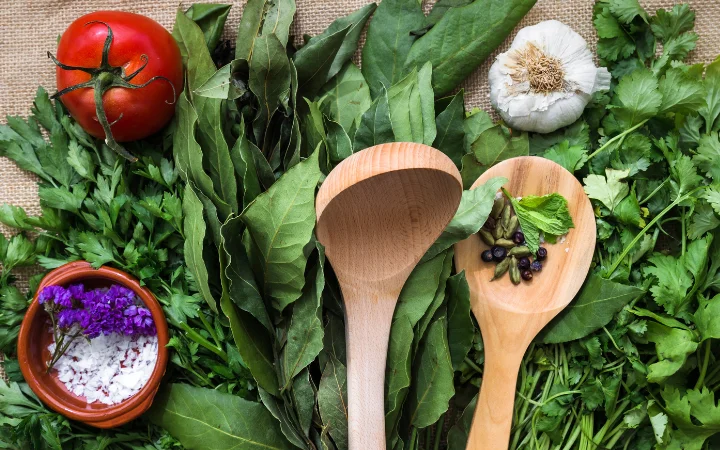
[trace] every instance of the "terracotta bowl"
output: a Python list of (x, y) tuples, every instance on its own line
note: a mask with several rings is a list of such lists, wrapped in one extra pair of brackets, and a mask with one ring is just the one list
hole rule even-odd
[[(119, 426), (136, 418), (145, 412), (151, 405), (166, 369), (168, 357), (168, 331), (166, 319), (160, 305), (152, 293), (140, 285), (136, 279), (128, 274), (116, 269), (105, 267), (95, 270), (87, 262), (79, 261), (67, 264), (52, 271), (43, 279), (21, 325), (18, 342), (18, 360), (23, 375), (29, 386), (42, 401), (55, 411), (71, 419), (79, 421), (98, 428), (110, 428)], [(66, 286), (81, 282), (91, 288), (106, 287), (116, 283), (132, 290), (151, 312), (157, 330), (158, 344), (158, 358), (150, 378), (138, 393), (122, 402), (114, 405), (106, 405), (99, 402), (88, 404), (85, 398), (77, 396), (70, 392), (61, 381), (57, 379), (56, 372), (46, 373), (46, 361), (51, 357), (47, 348), (52, 340), (52, 335), (49, 330), (47, 314), (39, 303), (38, 296), (44, 287), (51, 285)]]

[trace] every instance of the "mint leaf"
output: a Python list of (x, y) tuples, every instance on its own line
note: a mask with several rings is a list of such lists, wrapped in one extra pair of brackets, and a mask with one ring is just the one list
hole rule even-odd
[(517, 216), (528, 246), (533, 253), (537, 252), (539, 246), (540, 232), (554, 236), (565, 235), (574, 225), (567, 206), (567, 201), (562, 195), (555, 193), (542, 196), (526, 196), (518, 200), (503, 189), (504, 193), (510, 201)]

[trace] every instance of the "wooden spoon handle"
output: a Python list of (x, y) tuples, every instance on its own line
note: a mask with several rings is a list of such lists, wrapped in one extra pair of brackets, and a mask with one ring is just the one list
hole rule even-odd
[(347, 318), (346, 323), (347, 351), (348, 427), (349, 450), (382, 450), (386, 449), (384, 400), (386, 360), (390, 330), (396, 298), (379, 298), (378, 293), (354, 293), (350, 299), (344, 291)]
[(486, 347), (486, 354), (481, 389), (468, 439), (466, 450), (504, 450), (508, 448), (510, 433), (512, 422), (518, 372), (522, 361), (523, 352), (513, 352), (493, 351)]

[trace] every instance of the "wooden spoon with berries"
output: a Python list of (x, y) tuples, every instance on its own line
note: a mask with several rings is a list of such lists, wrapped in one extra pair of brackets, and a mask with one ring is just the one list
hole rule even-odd
[[(470, 298), (472, 310), (479, 323), (484, 341), (485, 361), (483, 380), (467, 445), (467, 450), (484, 450), (507, 449), (509, 441), (518, 371), (527, 347), (544, 326), (572, 301), (587, 276), (595, 247), (596, 229), (592, 206), (581, 185), (573, 175), (561, 166), (547, 159), (536, 157), (518, 157), (501, 162), (484, 173), (473, 185), (473, 189), (495, 176), (509, 179), (503, 188), (514, 197), (539, 196), (557, 193), (567, 199), (567, 207), (574, 226), (557, 244), (543, 244), (543, 249), (528, 257), (534, 267), (526, 269), (520, 268), (530, 261), (521, 261), (527, 252), (522, 244), (523, 236), (518, 231), (513, 209), (498, 201), (494, 209), (496, 226), (483, 228), (481, 232), (455, 245), (455, 263), (458, 271), (465, 270), (470, 290)], [(486, 242), (496, 244), (491, 247)]]

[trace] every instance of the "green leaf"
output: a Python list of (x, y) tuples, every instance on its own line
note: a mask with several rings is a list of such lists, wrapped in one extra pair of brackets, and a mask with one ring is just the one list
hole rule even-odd
[(633, 299), (641, 295), (643, 290), (634, 286), (626, 285), (606, 279), (596, 274), (592, 274), (585, 283), (579, 293), (570, 305), (562, 311), (542, 330), (537, 339), (547, 344), (568, 342), (585, 337), (609, 323), (615, 315), (619, 311)]
[(567, 170), (572, 173), (582, 168), (582, 167), (588, 159), (587, 148), (583, 146), (577, 145), (569, 146), (569, 141), (564, 141), (559, 144), (550, 148), (542, 156), (559, 164)]
[(662, 41), (666, 41), (694, 28), (695, 16), (695, 12), (691, 10), (688, 4), (677, 4), (669, 11), (662, 9), (658, 9), (652, 20), (651, 27), (655, 36)]
[(528, 246), (531, 252), (535, 253), (539, 247), (540, 232), (544, 232), (547, 237), (564, 235), (575, 226), (569, 212), (566, 199), (557, 193), (540, 196), (525, 196), (519, 201), (503, 189), (503, 191), (510, 201), (517, 216)]
[(42, 205), (48, 207), (67, 211), (77, 213), (87, 195), (87, 186), (79, 184), (72, 187), (74, 191), (70, 192), (66, 187), (52, 188), (54, 187), (40, 186), (38, 189), (38, 194)]
[(610, 11), (622, 22), (626, 24), (631, 24), (634, 18), (638, 16), (642, 18), (644, 22), (648, 22), (649, 17), (647, 13), (639, 3), (638, 0), (610, 0), (609, 5)]
[[(3, 264), (4, 270), (10, 272), (14, 267), (30, 265), (35, 262), (35, 247), (31, 241), (21, 234), (13, 236), (8, 240)], [(101, 256), (105, 255), (108, 250), (97, 245), (95, 236), (88, 233), (81, 233), (79, 237), (80, 242), (79, 247), (84, 251), (83, 255), (93, 264), (96, 269), (107, 260), (97, 265), (96, 262), (101, 258), (95, 258), (94, 252), (100, 252)]]
[(464, 191), (457, 211), (439, 238), (423, 256), (422, 261), (427, 261), (456, 243), (467, 238), (471, 235), (477, 233), (484, 224), (492, 208), (496, 193), (509, 180), (501, 177), (495, 177), (475, 189)]
[(198, 88), (210, 78), (217, 69), (210, 55), (202, 29), (180, 9), (178, 8), (173, 34), (180, 47), (187, 72), (187, 79), (188, 89), (192, 91)]
[(395, 141), (395, 138), (391, 121), (388, 96), (383, 89), (368, 110), (363, 114), (357, 130), (355, 134), (353, 146), (355, 152), (377, 145)]
[[(535, 0), (509, 0), (501, 2), (492, 2), (476, 1), (466, 6), (450, 9), (435, 26), (415, 42), (407, 55), (406, 68), (419, 67), (428, 62), (432, 62), (433, 72), (433, 86), (436, 95), (441, 96), (447, 94), (455, 88), (483, 62), (505, 39), (535, 3)], [(413, 18), (414, 29), (420, 28), (422, 20)]]
[(235, 79), (236, 73), (243, 66), (247, 67), (247, 60), (236, 59), (216, 71), (212, 76), (193, 92), (198, 96), (209, 98), (220, 99), (234, 100), (244, 95), (247, 91), (245, 85), (240, 81)]
[(702, 202), (697, 204), (691, 218), (691, 222), (688, 227), (688, 237), (693, 240), (699, 238), (709, 231), (713, 230), (719, 226), (720, 226), (720, 221), (715, 214), (711, 206), (707, 202)]
[(693, 317), (699, 333), (701, 337), (701, 342), (708, 339), (720, 339), (720, 323), (717, 319), (720, 315), (720, 295), (716, 295), (715, 297), (709, 299), (699, 295), (699, 306)]
[(55, 109), (52, 101), (51, 101), (47, 92), (41, 85), (37, 90), (36, 93), (31, 110), (34, 118), (47, 130), (52, 130), (56, 125), (60, 125), (56, 116)]
[(372, 104), (369, 88), (361, 72), (353, 63), (349, 61), (344, 68), (323, 87), (320, 101), (322, 111), (332, 119), (337, 122), (348, 132), (354, 127), (359, 126), (363, 114)]
[(431, 85), (432, 67), (427, 64), (418, 71), (414, 69), (404, 78), (390, 88), (388, 92), (389, 105), (393, 132), (397, 141), (423, 143), (429, 146), (433, 142), (437, 133), (435, 122), (434, 97)]
[(459, 371), (464, 360), (472, 345), (475, 329), (471, 316), (470, 299), (469, 287), (466, 280), (465, 272), (463, 271), (448, 278), (447, 284), (448, 312), (448, 344), (450, 352), (452, 364), (455, 371)]
[(702, 106), (698, 111), (705, 120), (706, 124), (706, 133), (718, 129), (717, 123), (717, 119), (720, 115), (720, 61), (717, 60), (707, 66), (704, 84), (706, 95), (705, 97), (706, 105)]
[(223, 450), (232, 448), (293, 450), (293, 447), (282, 436), (275, 420), (261, 404), (245, 400), (237, 396), (220, 392), (216, 390), (201, 388), (180, 384), (171, 384), (159, 392), (148, 414), (150, 421), (166, 430), (187, 449)]
[(249, 61), (251, 60), (255, 42), (260, 33), (261, 28), (265, 12), (265, 6), (268, 0), (248, 0), (243, 10), (238, 30), (238, 34), (236, 40), (235, 59), (243, 59)]
[(600, 38), (598, 42), (597, 49), (598, 55), (602, 58), (611, 61), (615, 61), (629, 57), (636, 49), (636, 46), (631, 36), (627, 34), (615, 16), (611, 14), (609, 8), (603, 8), (596, 14), (593, 22)]
[(315, 359), (323, 348), (323, 342), (324, 332), (322, 320), (322, 292), (325, 286), (325, 278), (323, 266), (325, 261), (324, 249), (320, 245), (318, 249), (319, 255), (317, 266), (309, 274), (310, 283), (306, 283), (302, 295), (294, 305), (292, 317), (287, 336), (287, 341), (282, 354), (283, 367), (286, 385), (308, 365)]
[(185, 187), (183, 206), (185, 239), (184, 246), (185, 262), (197, 285), (201, 294), (212, 310), (217, 313), (217, 301), (212, 294), (208, 282), (209, 278), (206, 264), (203, 258), (203, 249), (206, 231), (206, 226), (203, 214), (203, 205), (191, 186), (189, 185)]
[[(415, 38), (410, 33), (415, 30), (426, 20), (420, 4), (417, 0), (387, 0), (380, 3), (368, 27), (367, 36), (362, 52), (362, 72), (369, 85), (373, 98), (383, 96), (382, 91), (400, 81), (407, 72), (404, 68), (405, 61)], [(414, 64), (409, 68), (423, 66), (424, 62), (418, 64)]]
[(291, 410), (293, 405), (284, 402), (280, 402), (274, 397), (270, 395), (264, 390), (259, 390), (260, 397), (263, 403), (268, 410), (278, 421), (280, 425), (280, 429), (289, 442), (298, 448), (305, 448), (306, 444), (306, 440), (298, 426), (295, 416), (296, 412)]
[(720, 181), (720, 140), (718, 136), (718, 132), (713, 131), (711, 134), (702, 136), (699, 142), (699, 146), (697, 149), (697, 153), (692, 159), (694, 164), (701, 170), (714, 180)]
[(273, 333), (273, 328), (261, 294), (255, 280), (246, 251), (242, 243), (242, 237), (244, 225), (240, 217), (232, 216), (221, 227), (223, 246), (226, 256), (226, 265), (224, 273), (229, 283), (228, 292), (231, 300), (241, 309), (249, 313), (259, 321), (269, 332)]
[(402, 412), (403, 406), (408, 394), (411, 381), (411, 355), (414, 336), (413, 325), (407, 315), (394, 318), (391, 328), (386, 369), (385, 384), (385, 417), (386, 435), (390, 440), (397, 429), (399, 420)]
[(452, 99), (445, 109), (437, 115), (436, 122), (437, 135), (432, 145), (435, 148), (441, 151), (451, 158), (458, 168), (461, 168), (461, 158), (465, 154), (464, 147), (465, 132), (463, 127), (465, 110), (464, 103), (464, 91), (460, 90)]
[(673, 428), (671, 435), (671, 445), (677, 445), (672, 449), (699, 450), (703, 448), (706, 440), (720, 431), (720, 409), (715, 400), (715, 393), (707, 388), (689, 390), (682, 396), (679, 390), (667, 385), (661, 393), (662, 397), (665, 401), (665, 409), (673, 424), (677, 429)]
[(664, 308), (669, 314), (674, 315), (679, 309), (682, 304), (689, 289), (691, 288), (693, 281), (685, 265), (683, 258), (678, 258), (668, 255), (656, 254), (647, 259), (651, 265), (644, 267), (643, 272), (648, 275), (653, 275), (657, 278), (658, 282), (651, 287), (650, 290), (656, 303)]
[(630, 191), (628, 184), (620, 180), (627, 178), (629, 171), (625, 170), (617, 170), (606, 168), (605, 170), (606, 176), (591, 174), (583, 179), (585, 193), (591, 198), (599, 201), (612, 212), (629, 193)]
[(415, 379), (408, 406), (410, 416), (409, 421), (418, 428), (424, 428), (436, 422), (448, 409), (449, 401), (455, 393), (453, 381), (453, 370), (447, 338), (447, 324), (446, 317), (442, 316), (431, 324), (426, 337), (418, 350)]
[(448, 450), (463, 450), (466, 448), (469, 434), (473, 418), (478, 396), (476, 395), (470, 402), (464, 410), (458, 422), (449, 430), (447, 439), (448, 443)]
[[(249, 87), (253, 94), (258, 98), (259, 110), (253, 124), (254, 133), (256, 138), (256, 142), (261, 143), (269, 121), (273, 114), (277, 109), (282, 99), (289, 95), (291, 78), (290, 63), (285, 50), (284, 44), (273, 34), (268, 35), (264, 35), (256, 39), (252, 59), (249, 66)], [(278, 0), (282, 3), (293, 0)], [(269, 16), (265, 23), (267, 27)]]
[(393, 320), (397, 321), (404, 317), (408, 319), (412, 327), (415, 327), (422, 318), (427, 315), (428, 310), (439, 291), (438, 286), (442, 284), (446, 253), (441, 252), (436, 256), (425, 261), (417, 265), (413, 270), (404, 285), (399, 297), (397, 305), (394, 313)]
[(377, 7), (376, 3), (370, 3), (346, 16), (341, 17), (335, 20), (324, 32), (317, 36), (311, 38), (300, 51), (318, 41), (324, 40), (325, 38), (347, 28), (347, 32), (340, 47), (335, 53), (331, 64), (327, 74), (328, 79), (332, 78), (341, 71), (357, 50), (359, 40), (366, 23)]
[[(272, 0), (266, 13), (262, 27), (261, 37), (266, 37), (270, 35), (275, 35), (283, 47), (287, 46), (289, 38), (290, 29), (296, 10), (295, 0)], [(259, 44), (256, 40), (256, 46)]]
[(95, 179), (95, 163), (90, 153), (78, 144), (75, 140), (71, 140), (68, 147), (67, 163), (83, 178), (94, 181)]
[(494, 126), (493, 120), (488, 113), (483, 110), (476, 108), (468, 113), (463, 124), (463, 129), (465, 133), (464, 153), (473, 153), (472, 146), (478, 139), (480, 135)]
[(0, 207), (0, 223), (12, 228), (19, 230), (30, 231), (35, 228), (27, 222), (28, 216), (23, 208), (7, 204), (2, 204)]
[(327, 130), (326, 145), (331, 164), (335, 165), (342, 161), (353, 153), (352, 143), (348, 135), (340, 124), (331, 120), (325, 120), (325, 126)]
[(317, 398), (320, 415), (322, 419), (323, 427), (327, 429), (335, 444), (339, 450), (348, 450), (348, 422), (347, 383), (347, 375), (345, 366), (341, 363), (333, 356), (331, 356), (323, 371), (318, 390)]
[(75, 170), (68, 164), (69, 148), (69, 138), (62, 127), (58, 124), (50, 133), (51, 144), (38, 153), (38, 158), (43, 167), (44, 171), (58, 181), (62, 186), (71, 187), (75, 180)]
[(648, 381), (652, 383), (663, 383), (666, 379), (674, 374), (683, 367), (686, 361), (688, 356), (697, 350), (698, 344), (693, 332), (676, 328), (671, 328), (656, 322), (649, 322), (647, 331), (645, 337), (651, 342), (655, 343), (657, 354), (659, 361), (648, 366)]
[(293, 56), (293, 60), (297, 71), (300, 92), (306, 97), (310, 98), (336, 74), (331, 72), (336, 57), (341, 48), (352, 25), (348, 24), (345, 28), (340, 29), (332, 33), (325, 33), (312, 39)]
[(623, 77), (616, 88), (612, 106), (615, 117), (620, 124), (625, 127), (631, 127), (658, 114), (663, 100), (663, 96), (658, 89), (658, 80), (648, 69), (639, 69), (630, 74)]
[(499, 162), (518, 156), (527, 156), (529, 153), (529, 143), (527, 133), (524, 132), (516, 136), (511, 136), (508, 129), (499, 124), (483, 132), (472, 145), (472, 150), (478, 163), (483, 167), (482, 173)]
[(687, 114), (698, 110), (707, 104), (705, 98), (706, 93), (702, 82), (692, 77), (679, 68), (670, 68), (659, 82), (659, 90), (662, 95), (662, 102), (660, 106), (660, 114), (671, 112)]
[(230, 10), (231, 5), (219, 4), (194, 4), (184, 13), (197, 24), (202, 31), (209, 51), (212, 52), (217, 46), (223, 32), (224, 26)]
[[(243, 210), (263, 191), (258, 176), (258, 171), (255, 163), (256, 159), (253, 150), (254, 145), (248, 140), (245, 134), (245, 124), (243, 117), (240, 124), (241, 133), (230, 152), (231, 157), (235, 171), (241, 183), (242, 189), (242, 206)], [(262, 155), (258, 155), (264, 159)]]
[(304, 275), (307, 258), (304, 249), (311, 239), (315, 223), (315, 212), (314, 199), (316, 187), (321, 175), (318, 163), (318, 152), (315, 152), (306, 160), (289, 169), (269, 190), (257, 197), (253, 203), (246, 208), (241, 217), (258, 249), (262, 273), (261, 277), (264, 295), (273, 301), (273, 305), (279, 312), (300, 297), (304, 283)]

